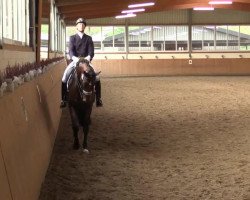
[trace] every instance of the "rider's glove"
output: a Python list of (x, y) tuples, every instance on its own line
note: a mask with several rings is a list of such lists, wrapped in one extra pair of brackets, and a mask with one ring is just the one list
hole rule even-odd
[(73, 55), (72, 59), (76, 64), (79, 60), (79, 58), (74, 56)]
[(89, 61), (89, 63), (91, 58), (89, 55), (86, 57), (84, 58)]

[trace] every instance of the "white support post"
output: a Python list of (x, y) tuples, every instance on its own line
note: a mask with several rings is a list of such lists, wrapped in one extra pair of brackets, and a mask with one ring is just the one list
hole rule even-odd
[(3, 1), (0, 1), (0, 50), (2, 48), (3, 36), (3, 8), (4, 10), (3, 5)]
[(125, 19), (125, 47), (126, 55), (126, 59), (128, 59), (129, 47), (128, 34), (129, 36), (128, 23), (127, 19)]

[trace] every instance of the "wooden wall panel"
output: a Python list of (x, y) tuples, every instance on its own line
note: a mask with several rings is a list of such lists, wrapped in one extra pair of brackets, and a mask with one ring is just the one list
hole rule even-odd
[(250, 58), (239, 59), (192, 59), (192, 64), (190, 65), (188, 59), (161, 59), (135, 60), (137, 59), (129, 60), (94, 60), (93, 64), (97, 70), (101, 70), (103, 76), (140, 76), (163, 75), (250, 75), (250, 64), (249, 66)]
[[(12, 200), (11, 193), (9, 186), (8, 179), (6, 172), (6, 171), (3, 158), (2, 155), (1, 151), (0, 153), (0, 199), (7, 200)], [(0, 147), (0, 152), (1, 150), (1, 145)]]
[[(31, 81), (20, 86), (12, 93), (7, 94), (2, 98), (0, 100), (0, 127), (1, 127), (0, 136), (1, 147), (7, 171), (7, 175), (9, 180), (10, 189), (12, 193), (13, 199), (24, 200), (34, 200), (38, 199), (41, 185), (46, 173), (49, 162), (61, 115), (61, 111), (59, 107), (60, 101), (60, 92), (61, 78), (66, 62), (64, 61), (51, 68), (44, 74)], [(0, 185), (6, 185), (6, 180), (0, 178)], [(7, 199), (2, 196), (0, 192), (0, 199)], [(1, 175), (1, 165), (0, 167), (0, 177)], [(25, 112), (28, 114), (26, 118)]]

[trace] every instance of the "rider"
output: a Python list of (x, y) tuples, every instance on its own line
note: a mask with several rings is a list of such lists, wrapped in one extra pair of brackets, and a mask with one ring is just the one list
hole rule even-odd
[[(76, 64), (79, 60), (79, 57), (83, 57), (90, 62), (93, 59), (94, 55), (94, 45), (92, 39), (93, 38), (86, 34), (84, 32), (86, 25), (86, 20), (82, 18), (79, 18), (76, 22), (76, 27), (78, 31), (75, 35), (70, 36), (69, 45), (69, 54), (70, 58), (72, 61), (67, 67), (64, 72), (62, 79), (62, 87), (61, 91), (62, 99), (60, 107), (62, 108), (67, 106), (67, 82), (70, 75)], [(96, 106), (99, 107), (103, 106), (101, 98), (101, 85), (100, 78), (99, 76), (95, 77), (97, 78), (95, 85), (96, 95)], [(93, 67), (91, 63), (90, 66), (92, 66)]]

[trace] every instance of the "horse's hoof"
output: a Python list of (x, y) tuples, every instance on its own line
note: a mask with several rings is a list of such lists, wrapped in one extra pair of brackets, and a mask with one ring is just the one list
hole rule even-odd
[(83, 149), (83, 151), (82, 149), (83, 153), (89, 154), (89, 150), (87, 149)]

